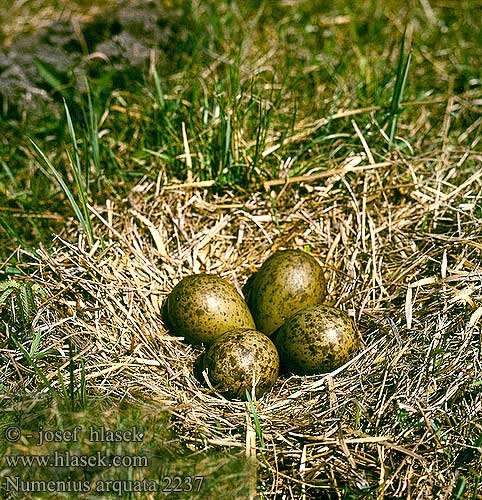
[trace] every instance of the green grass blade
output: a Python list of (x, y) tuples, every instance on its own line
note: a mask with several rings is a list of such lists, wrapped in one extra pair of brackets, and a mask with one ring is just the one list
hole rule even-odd
[(80, 169), (80, 159), (78, 153), (78, 149), (76, 136), (75, 131), (71, 117), (69, 109), (65, 100), (64, 98), (64, 107), (66, 114), (67, 122), (69, 133), (71, 137), (73, 145), (75, 158), (76, 162), (76, 164)]
[[(87, 78), (85, 78), (85, 82), (87, 90), (87, 96), (88, 114), (86, 118), (84, 115), (84, 119), (87, 129), (88, 144), (90, 144), (92, 155), (92, 159), (97, 176), (100, 176), (101, 171), (100, 158), (100, 151), (98, 129), (97, 114), (96, 116), (89, 84)], [(86, 169), (86, 182), (85, 186), (87, 187), (88, 183), (88, 169)]]
[(66, 115), (69, 133), (71, 137), (73, 148), (74, 155), (73, 158), (69, 155), (69, 159), (73, 172), (77, 189), (81, 198), (85, 192), (85, 187), (88, 181), (86, 178), (84, 181), (84, 176), (82, 170), (82, 165), (79, 153), (78, 147), (77, 140), (70, 113), (66, 102), (64, 99), (64, 107)]
[(35, 359), (36, 357), (39, 346), (40, 345), (41, 335), (40, 331), (39, 330), (35, 332), (30, 349), (30, 353), (29, 354), (32, 359)]
[(69, 133), (70, 134), (73, 147), (74, 156), (73, 157), (67, 152), (71, 166), (80, 201), (80, 204), (84, 215), (83, 219), (85, 222), (85, 229), (89, 239), (89, 244), (92, 244), (94, 239), (90, 214), (88, 207), (87, 198), (88, 174), (88, 165), (83, 174), (82, 163), (79, 152), (75, 131), (68, 106), (64, 98), (64, 107), (66, 115)]
[(400, 50), (398, 62), (397, 67), (397, 74), (391, 102), (390, 107), (390, 114), (396, 114), (399, 109), (400, 96), (401, 92), (403, 67), (405, 56), (405, 49), (406, 29), (404, 30), (400, 44)]
[(400, 88), (397, 101), (397, 109), (400, 110), (400, 105), (402, 100), (403, 94), (403, 93), (407, 79), (410, 66), (412, 57), (412, 51), (410, 51), (407, 57), (407, 59), (404, 66)]
[(87, 405), (87, 391), (86, 378), (85, 365), (84, 360), (80, 360), (81, 366), (81, 375), (79, 391), (79, 401), (81, 408), (85, 408)]
[(453, 491), (453, 493), (451, 497), (451, 500), (462, 500), (464, 497), (467, 484), (466, 478), (464, 476), (460, 475), (457, 480), (457, 482)]
[(69, 152), (67, 150), (67, 155), (70, 163), (71, 163), (74, 180), (78, 190), (78, 194), (83, 215), (85, 222), (87, 232), (91, 243), (94, 239), (92, 225), (90, 217), (90, 213), (88, 207), (88, 202), (85, 190), (83, 188), (83, 180), (81, 176), (81, 172), (73, 166), (73, 160)]
[(18, 340), (12, 335), (11, 338), (17, 347), (21, 352), (25, 358), (29, 365), (34, 371), (51, 393), (53, 396), (57, 398), (57, 394), (55, 388), (51, 384), (44, 374), (38, 367), (34, 361), (29, 354)]
[(231, 165), (231, 116), (229, 113), (225, 113), (224, 117), (225, 125), (224, 147), (223, 158), (223, 166), (229, 168)]
[(65, 401), (68, 401), (68, 394), (64, 379), (64, 378), (61, 372), (60, 367), (57, 371), (58, 378), (60, 386), (60, 389), (62, 393), (63, 397)]
[(48, 64), (38, 58), (34, 58), (33, 62), (41, 76), (45, 81), (49, 85), (57, 92), (62, 92), (64, 84), (61, 80), (55, 73), (54, 69)]
[(165, 102), (161, 84), (160, 78), (156, 67), (154, 67), (153, 75), (156, 92), (159, 106), (162, 111), (165, 107)]
[[(77, 219), (81, 225), (89, 240), (89, 244), (93, 244), (93, 238), (89, 230), (89, 226), (86, 221), (84, 215), (77, 202), (72, 192), (69, 188), (60, 174), (36, 143), (31, 138), (30, 141), (38, 154), (54, 176), (64, 192), (74, 212)], [(45, 175), (49, 175), (41, 165), (40, 166)]]
[(392, 149), (398, 121), (398, 116), (400, 113), (400, 105), (402, 101), (403, 93), (407, 79), (412, 57), (412, 51), (410, 51), (405, 61), (405, 50), (406, 28), (401, 39), (400, 52), (397, 70), (397, 75), (389, 110), (391, 117), (389, 135), (389, 149)]
[(262, 428), (260, 423), (259, 420), (256, 409), (253, 402), (248, 390), (246, 390), (246, 397), (252, 414), (255, 426), (256, 433), (262, 449), (264, 449), (265, 445), (264, 440)]
[[(85, 229), (85, 221), (81, 210), (76, 201), (72, 192), (67, 185), (60, 174), (36, 143), (30, 138), (30, 141), (39, 155), (48, 167), (57, 180), (68, 199), (74, 211), (77, 218)], [(47, 176), (49, 173), (42, 169)]]
[(69, 351), (69, 376), (70, 374), (69, 382), (69, 397), (72, 409), (74, 409), (75, 405), (75, 386), (74, 381), (75, 369), (74, 356), (74, 352), (71, 339), (69, 337), (68, 341)]

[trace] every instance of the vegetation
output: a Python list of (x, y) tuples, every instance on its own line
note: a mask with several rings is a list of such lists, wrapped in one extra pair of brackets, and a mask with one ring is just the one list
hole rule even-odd
[[(36, 107), (1, 91), (10, 77), (0, 58), (0, 317), (3, 424), (35, 433), (39, 427), (69, 429), (76, 425), (147, 429), (150, 456), (165, 457), (169, 474), (206, 476), (210, 485), (191, 498), (260, 498), (478, 498), (482, 493), (481, 459), (482, 425), (481, 356), (482, 277), (479, 270), (482, 239), (480, 1), (330, 2), (300, 0), (165, 2), (164, 34), (169, 43), (134, 70), (121, 58), (103, 57), (91, 49), (115, 36), (117, 27), (107, 19), (121, 3), (61, 2), (50, 0), (10, 1), (0, 17), (0, 43), (6, 55), (18, 49), (17, 41), (60, 20), (71, 19), (91, 35), (78, 38), (84, 73), (35, 58), (37, 85), (45, 100)], [(226, 401), (193, 376), (199, 351), (166, 334), (159, 317), (164, 297), (181, 277), (199, 271), (219, 273), (239, 287), (275, 248), (291, 246), (308, 250), (325, 266), (331, 298), (358, 321), (365, 349), (341, 371), (321, 377), (288, 377), (261, 401)], [(0, 441), (3, 455), (24, 454), (30, 443), (24, 438), (17, 442)], [(62, 444), (73, 453), (96, 453), (100, 448), (76, 442)], [(82, 470), (90, 478), (105, 477), (98, 471)], [(163, 408), (156, 421), (152, 400)], [(16, 474), (3, 463), (2, 476)], [(53, 452), (46, 445), (33, 453)], [(138, 452), (125, 445), (122, 454)]]

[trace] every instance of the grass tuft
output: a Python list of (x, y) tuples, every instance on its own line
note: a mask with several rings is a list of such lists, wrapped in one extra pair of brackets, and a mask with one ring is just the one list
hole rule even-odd
[(65, 102), (65, 109), (68, 126), (73, 148), (73, 155), (68, 151), (66, 152), (71, 168), (71, 172), (74, 178), (77, 194), (77, 198), (60, 173), (54, 166), (34, 140), (29, 139), (40, 159), (48, 169), (46, 172), (40, 163), (39, 166), (47, 176), (49, 171), (55, 178), (61, 187), (69, 202), (73, 210), (76, 217), (87, 236), (88, 243), (91, 247), (94, 242), (94, 235), (92, 229), (92, 224), (88, 204), (89, 180), (88, 168), (83, 167), (81, 158), (79, 152), (76, 135), (67, 104)]
[(405, 60), (406, 27), (405, 27), (400, 46), (400, 55), (397, 68), (397, 74), (390, 107), (390, 117), (391, 115), (389, 131), (389, 148), (391, 150), (394, 142), (397, 125), (398, 117), (401, 111), (401, 107), (400, 106), (402, 101), (404, 89), (408, 76), (408, 74), (412, 57), (412, 53), (411, 49)]

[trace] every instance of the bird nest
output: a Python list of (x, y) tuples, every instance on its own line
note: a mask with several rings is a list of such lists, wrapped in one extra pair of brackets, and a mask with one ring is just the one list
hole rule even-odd
[[(267, 181), (251, 194), (225, 189), (214, 192), (207, 182), (173, 183), (160, 176), (157, 182), (139, 183), (125, 201), (108, 201), (105, 206), (91, 207), (96, 243), (91, 247), (77, 225), (71, 222), (62, 236), (55, 237), (51, 247), (23, 257), (29, 276), (17, 280), (35, 284), (33, 296), (38, 309), (32, 324), (33, 335), (17, 335), (23, 349), (4, 340), (1, 354), (4, 373), (4, 393), (13, 398), (19, 394), (66, 390), (82, 378), (88, 395), (109, 401), (149, 402), (148, 411), (167, 411), (179, 445), (194, 452), (226, 450), (249, 457), (248, 491), (238, 498), (294, 499), (340, 498), (349, 492), (375, 498), (444, 498), (463, 489), (475, 497), (480, 490), (475, 473), (481, 463), (482, 374), (480, 320), (482, 313), (482, 270), (479, 265), (482, 246), (480, 170), (471, 170), (466, 155), (455, 150), (444, 158), (398, 158), (378, 164), (362, 154), (295, 178)], [(323, 266), (328, 284), (328, 301), (346, 310), (356, 321), (364, 344), (347, 364), (330, 373), (313, 376), (281, 376), (271, 392), (252, 402), (225, 399), (196, 374), (195, 363), (204, 348), (191, 346), (164, 328), (160, 310), (169, 291), (184, 276), (198, 272), (216, 273), (239, 289), (268, 256), (277, 249), (290, 247), (308, 250)], [(25, 360), (33, 351), (45, 354), (36, 358), (34, 370)], [(226, 486), (229, 499), (238, 495)]]

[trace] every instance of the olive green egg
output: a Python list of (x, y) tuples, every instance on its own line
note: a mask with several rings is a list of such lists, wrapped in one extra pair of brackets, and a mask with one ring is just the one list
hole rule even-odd
[(299, 311), (286, 321), (274, 336), (274, 342), (278, 350), (283, 369), (298, 374), (315, 374), (329, 372), (350, 360), (354, 352), (359, 346), (359, 337), (354, 323), (346, 312), (326, 304), (322, 304), (309, 307)]
[(279, 375), (279, 358), (278, 353), (271, 339), (261, 332), (251, 329), (241, 329), (237, 328), (227, 332), (213, 342), (205, 354), (204, 363), (211, 384), (219, 390), (227, 392), (231, 396), (243, 399), (247, 389), (250, 393), (254, 384), (256, 397), (260, 397), (272, 388)]
[(326, 295), (326, 286), (322, 268), (314, 257), (305, 252), (295, 249), (279, 250), (271, 255), (263, 264), (257, 273), (249, 279), (243, 290), (258, 330), (263, 332), (269, 336), (283, 324), (288, 318), (301, 309), (316, 304), (322, 303)]
[(255, 324), (247, 305), (242, 297), (232, 285), (218, 276), (204, 273), (191, 275), (184, 278), (174, 287), (167, 298), (164, 312), (168, 328), (176, 335), (183, 336), (190, 342), (195, 344), (202, 343), (209, 344), (225, 332), (234, 328), (255, 328)]

